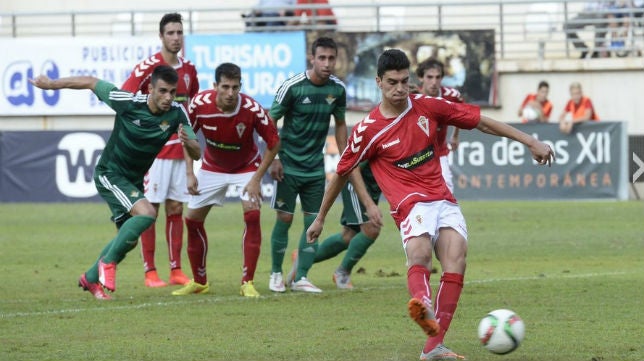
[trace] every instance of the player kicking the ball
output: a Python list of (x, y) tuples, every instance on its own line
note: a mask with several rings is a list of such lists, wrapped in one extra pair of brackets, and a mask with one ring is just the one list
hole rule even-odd
[[(466, 104), (458, 104), (420, 94), (409, 95), (410, 63), (403, 51), (391, 49), (382, 53), (378, 59), (376, 83), (381, 90), (383, 100), (368, 116), (355, 126), (339, 162), (337, 169), (328, 186), (318, 215), (307, 231), (307, 241), (312, 242), (320, 235), (329, 209), (347, 181), (352, 170), (365, 160), (369, 162), (376, 179), (390, 205), (391, 213), (399, 229), (408, 264), (407, 285), (411, 298), (408, 303), (409, 316), (419, 325), (428, 337), (427, 342), (421, 353), (420, 360), (455, 360), (464, 358), (450, 350), (441, 341), (450, 325), (463, 287), (467, 246), (467, 229), (461, 210), (442, 177), (439, 157), (434, 153), (437, 146), (437, 128), (450, 125), (465, 129), (476, 128), (485, 133), (507, 137), (527, 146), (538, 165), (551, 164), (555, 156), (549, 146), (509, 125), (481, 115), (478, 107)], [(430, 279), (432, 253), (435, 249), (443, 269), (435, 313), (433, 309)]]

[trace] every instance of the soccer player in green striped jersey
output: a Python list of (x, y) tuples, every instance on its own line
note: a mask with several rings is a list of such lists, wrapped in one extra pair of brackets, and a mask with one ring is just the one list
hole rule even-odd
[(88, 291), (97, 299), (111, 299), (103, 288), (115, 292), (115, 280), (116, 266), (137, 243), (140, 234), (154, 222), (156, 217), (155, 207), (144, 197), (143, 178), (161, 148), (176, 131), (185, 151), (193, 159), (198, 160), (200, 156), (200, 146), (189, 123), (187, 114), (183, 106), (174, 101), (179, 76), (172, 67), (164, 65), (154, 69), (147, 95), (135, 95), (129, 92), (120, 90), (113, 84), (93, 77), (86, 76), (61, 78), (52, 80), (43, 75), (29, 81), (36, 87), (49, 90), (64, 89), (91, 89), (97, 97), (116, 112), (113, 130), (95, 169), (94, 179), (98, 192), (108, 204), (112, 212), (112, 217), (118, 228), (117, 235), (102, 251), (94, 264), (79, 278), (79, 286)]
[[(309, 59), (311, 68), (288, 79), (278, 89), (270, 111), (271, 118), (276, 122), (283, 117), (283, 125), (280, 132), (282, 146), (277, 158), (273, 162), (270, 173), (275, 181), (275, 191), (270, 205), (277, 211), (277, 218), (271, 237), (272, 268), (269, 287), (273, 292), (285, 292), (286, 288), (282, 274), (282, 265), (288, 243), (288, 232), (292, 222), (297, 197), (299, 196), (304, 216), (304, 231), (308, 228), (319, 210), (325, 187), (325, 175), (323, 149), (325, 145), (331, 119), (335, 120), (335, 137), (339, 150), (346, 148), (347, 130), (345, 121), (346, 99), (346, 90), (344, 84), (333, 73), (337, 57), (337, 46), (333, 39), (322, 36), (313, 42)], [(298, 266), (292, 282), (288, 280), (292, 290), (317, 293), (322, 291), (307, 280), (306, 276), (314, 260), (318, 243), (306, 244), (306, 234), (302, 232), (298, 247)]]

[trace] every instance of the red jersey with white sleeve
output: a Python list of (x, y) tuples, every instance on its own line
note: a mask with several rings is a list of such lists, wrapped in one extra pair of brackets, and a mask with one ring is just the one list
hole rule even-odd
[(440, 160), (435, 151), (438, 145), (438, 128), (450, 125), (465, 129), (471, 129), (477, 126), (480, 120), (480, 110), (477, 106), (461, 103), (453, 103), (440, 98), (433, 98), (418, 93), (410, 96), (406, 110), (396, 118), (387, 118), (382, 115), (377, 107), (364, 119), (354, 127), (346, 148), (342, 154), (336, 172), (341, 175), (346, 175), (361, 162), (368, 160), (377, 182), (390, 205), (390, 212), (398, 227), (416, 203), (446, 200), (456, 203), (456, 199), (449, 190), (442, 176)]
[[(137, 64), (128, 78), (121, 87), (121, 89), (134, 93), (140, 92), (144, 94), (148, 94), (148, 88), (153, 70), (160, 65), (169, 65), (163, 58), (161, 52), (159, 52)], [(178, 57), (179, 63), (174, 68), (177, 72), (179, 76), (175, 101), (181, 103), (187, 108), (191, 98), (195, 96), (199, 90), (199, 85), (195, 66), (189, 61), (182, 57)], [(183, 150), (177, 134), (174, 134), (164, 146), (156, 158), (163, 159), (184, 159)]]
[[(438, 146), (436, 150), (436, 154), (440, 157), (448, 155), (450, 150), (448, 144), (447, 140), (448, 126), (440, 126), (437, 131), (438, 131)], [(441, 86), (439, 90), (439, 97), (454, 103), (462, 103), (464, 102), (463, 98), (461, 94), (458, 90), (454, 88)]]
[(261, 156), (254, 137), (255, 132), (263, 138), (269, 148), (273, 148), (279, 141), (278, 131), (274, 123), (262, 106), (251, 97), (240, 92), (236, 109), (231, 113), (223, 113), (216, 105), (217, 90), (209, 90), (198, 93), (192, 100), (189, 107), (189, 113), (191, 124), (195, 132), (201, 130), (205, 138), (206, 144), (202, 165), (202, 169), (209, 171), (230, 174), (251, 172), (256, 171), (261, 161)]

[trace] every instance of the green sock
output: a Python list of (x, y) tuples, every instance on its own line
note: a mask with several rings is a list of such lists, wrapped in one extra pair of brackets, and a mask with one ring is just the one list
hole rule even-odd
[(359, 232), (351, 239), (345, 256), (342, 261), (340, 266), (350, 274), (353, 268), (357, 263), (364, 255), (368, 249), (375, 241), (369, 238), (363, 233)]
[(273, 228), (271, 236), (271, 244), (272, 266), (272, 272), (282, 272), (282, 267), (285, 254), (288, 244), (288, 233), (291, 223), (287, 223), (277, 219)]
[(86, 273), (86, 277), (88, 281), (93, 283), (98, 282), (98, 261), (102, 259), (106, 263), (110, 263), (114, 262), (119, 263), (123, 260), (128, 252), (136, 247), (140, 234), (152, 224), (154, 223), (155, 219), (154, 217), (138, 215), (130, 218), (124, 222), (118, 231), (116, 237), (110, 241), (107, 245), (101, 252), (98, 258)]
[(334, 257), (343, 251), (347, 249), (348, 245), (344, 241), (340, 232), (329, 237), (319, 244), (318, 249), (315, 256), (314, 263), (317, 263)]
[(309, 270), (313, 264), (315, 259), (318, 247), (318, 242), (317, 240), (312, 243), (307, 243), (306, 236), (306, 232), (317, 216), (312, 214), (304, 215), (304, 229), (299, 242), (298, 253), (298, 264), (297, 273), (295, 279), (296, 281), (302, 278), (307, 276)]

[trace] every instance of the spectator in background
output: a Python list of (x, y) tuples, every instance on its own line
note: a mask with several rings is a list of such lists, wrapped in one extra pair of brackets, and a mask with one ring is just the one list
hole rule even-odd
[(296, 4), (296, 0), (259, 0), (255, 8), (251, 13), (251, 18), (267, 18), (265, 19), (255, 19), (255, 21), (247, 22), (252, 26), (266, 26), (270, 27), (290, 25), (292, 23), (294, 12), (290, 7), (294, 7)]
[(595, 121), (600, 121), (595, 111), (590, 98), (583, 96), (582, 88), (580, 82), (573, 82), (570, 86), (570, 94), (571, 98), (567, 103), (559, 118), (560, 128), (561, 132), (568, 135), (572, 130), (574, 125), (590, 120)]
[(552, 110), (552, 103), (547, 99), (549, 91), (549, 84), (545, 81), (539, 82), (537, 92), (528, 94), (523, 101), (518, 111), (518, 115), (521, 119), (522, 123), (534, 122), (545, 123), (549, 122), (550, 117)]
[(567, 39), (571, 40), (575, 48), (581, 52), (580, 58), (583, 59), (587, 57), (590, 51), (587, 45), (578, 36), (577, 31), (589, 26), (594, 27), (594, 41), (595, 45), (591, 56), (592, 58), (607, 57), (607, 52), (603, 50), (605, 39), (607, 32), (607, 19), (608, 11), (613, 2), (611, 1), (594, 1), (585, 3), (583, 10), (575, 17), (567, 21), (563, 26)]
[[(306, 24), (325, 25), (333, 26), (337, 25), (337, 20), (333, 11), (329, 4), (328, 0), (297, 0), (298, 7), (295, 11), (295, 17), (301, 22), (302, 15), (306, 15)], [(306, 8), (305, 5), (327, 5), (327, 7)]]
[[(166, 219), (165, 235), (168, 248), (170, 272), (169, 283), (173, 285), (186, 285), (190, 280), (181, 270), (181, 255), (183, 240), (183, 203), (189, 199), (186, 182), (186, 167), (181, 143), (175, 133), (161, 150), (145, 176), (144, 183), (145, 195), (158, 213), (160, 203), (164, 204)], [(155, 68), (161, 65), (169, 65), (177, 71), (180, 80), (177, 84), (177, 92), (174, 100), (187, 108), (191, 98), (199, 92), (199, 86), (196, 68), (190, 61), (178, 55), (184, 45), (184, 35), (181, 15), (177, 13), (170, 13), (163, 16), (159, 24), (159, 37), (162, 44), (161, 51), (155, 54), (136, 65), (132, 72), (121, 88), (132, 93), (148, 93), (152, 74)], [(163, 287), (167, 285), (158, 275), (155, 263), (155, 253), (156, 235), (155, 224), (153, 224), (141, 234), (141, 245), (146, 287)]]

